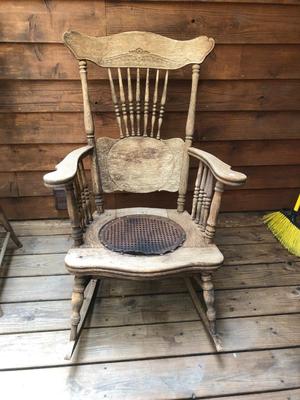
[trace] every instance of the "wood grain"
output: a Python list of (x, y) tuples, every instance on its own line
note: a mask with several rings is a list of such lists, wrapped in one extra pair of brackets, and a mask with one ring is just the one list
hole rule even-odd
[(79, 0), (75, 0), (71, 2), (67, 0), (56, 0), (49, 2), (45, 2), (37, 0), (33, 1), (29, 8), (27, 0), (22, 0), (15, 2), (5, 0), (0, 2), (0, 17), (4, 23), (1, 30), (0, 39), (3, 42), (56, 42), (61, 43), (64, 31), (71, 29), (85, 30), (88, 25), (90, 34), (100, 35), (105, 35), (106, 22), (103, 16), (105, 13), (105, 5), (103, 0), (97, 1), (90, 0), (83, 2)]
[[(235, 166), (283, 165), (288, 165), (299, 164), (298, 148), (299, 144), (299, 140), (289, 141), (273, 140), (271, 144), (267, 141), (248, 141), (241, 141), (237, 143), (229, 141), (223, 142), (211, 142), (195, 143), (195, 147), (201, 147), (201, 149), (213, 154), (225, 162)], [(59, 162), (70, 152), (76, 148), (82, 147), (78, 144), (66, 144), (62, 145), (56, 144), (46, 145), (40, 144), (36, 144), (24, 146), (12, 145), (4, 145), (0, 146), (0, 150), (2, 155), (0, 162), (0, 169), (2, 172), (23, 171), (49, 171), (53, 170), (55, 165)], [(191, 166), (196, 167), (195, 160)]]
[[(278, 112), (266, 111), (251, 112), (246, 111), (208, 112), (200, 110), (196, 113), (194, 141), (258, 140), (281, 139), (300, 139), (300, 115), (298, 111), (284, 111)], [(69, 143), (85, 144), (86, 140), (84, 135), (83, 116), (81, 112), (65, 113), (61, 112), (34, 113), (7, 113), (1, 115), (0, 138), (0, 144)], [(166, 112), (162, 128), (162, 138), (184, 137), (186, 112)], [(109, 136), (115, 138), (119, 136), (115, 115), (109, 112), (94, 112), (94, 119), (96, 136)]]
[[(245, 45), (235, 44), (228, 45), (218, 44), (210, 55), (201, 66), (200, 77), (202, 79), (274, 79), (300, 79), (300, 59), (299, 54), (300, 48), (299, 44), (279, 45), (249, 44)], [(61, 44), (36, 43), (0, 43), (0, 51), (3, 57), (0, 69), (1, 79), (60, 80), (78, 80), (79, 76), (77, 65), (69, 51)], [(88, 68), (89, 80), (107, 79), (106, 70), (89, 63)], [(173, 72), (171, 78), (180, 79), (189, 79), (191, 75), (190, 66)], [(256, 60), (252, 63), (248, 63), (249, 59)], [(21, 56), (22, 65), (18, 62)]]
[(298, 22), (300, 10), (297, 6), (289, 6), (246, 4), (226, 4), (216, 3), (212, 4), (196, 2), (180, 2), (172, 3), (171, 9), (167, 2), (157, 2), (150, 4), (143, 2), (121, 2), (107, 1), (106, 11), (107, 21), (107, 34), (115, 33), (128, 30), (141, 30), (152, 31), (175, 38), (190, 38), (203, 33), (214, 38), (217, 43), (299, 43), (300, 29)]
[[(60, 395), (67, 397), (70, 389), (66, 382), (70, 384), (76, 379), (76, 393), (73, 400), (82, 398), (83, 394), (93, 400), (99, 397), (99, 392), (112, 400), (120, 399), (121, 394), (127, 400), (150, 400), (155, 399), (160, 400), (189, 399), (193, 393), (195, 397), (215, 396), (242, 392), (246, 386), (251, 391), (264, 391), (297, 388), (299, 381), (299, 370), (300, 350), (296, 348), (247, 352), (239, 353), (235, 359), (230, 353), (221, 355), (217, 358), (213, 355), (196, 356), (180, 358), (167, 358), (156, 360), (134, 361), (105, 364), (99, 364), (85, 365), (80, 368), (65, 367), (57, 368), (45, 368), (33, 370), (9, 371), (1, 373), (1, 386), (4, 391), (10, 391), (13, 397), (32, 395), (32, 389), (37, 382), (42, 386), (49, 385), (47, 392), (51, 397)], [(116, 383), (116, 379), (122, 382), (121, 389)], [(236, 379), (232, 379), (232, 371), (235, 371)], [(170, 392), (170, 387), (176, 388), (176, 392)], [(41, 393), (38, 386), (34, 392)], [(218, 385), (214, 384), (218, 375)], [(99, 381), (99, 376), (103, 376), (103, 380)], [(18, 381), (18, 385), (13, 384)], [(255, 381), (255, 386), (251, 383)]]
[[(79, 351), (75, 353), (73, 362), (63, 360), (61, 356), (67, 341), (67, 331), (41, 332), (25, 334), (0, 335), (1, 356), (0, 369), (15, 368), (13, 369), (39, 367), (44, 365), (53, 366), (80, 363), (123, 361), (134, 358), (136, 360), (145, 358), (183, 356), (195, 354), (205, 354), (213, 352), (214, 348), (207, 339), (205, 332), (199, 321), (182, 323), (178, 322), (164, 324), (146, 325), (127, 327), (84, 329), (80, 342), (85, 351)], [(255, 349), (274, 349), (285, 345), (292, 346), (298, 345), (300, 341), (300, 333), (297, 327), (299, 314), (291, 315), (274, 316), (220, 320), (218, 325), (224, 339), (222, 343), (224, 351), (233, 352)], [(14, 354), (18, 354), (17, 361)]]
[[(288, 189), (273, 189), (245, 190), (241, 191), (231, 190), (224, 193), (221, 211), (246, 211), (269, 210), (277, 210), (283, 208), (290, 208), (297, 197), (298, 193), (297, 189), (290, 188)], [(30, 215), (30, 219), (53, 218), (66, 218), (67, 214), (65, 210), (60, 211), (55, 209), (54, 197), (50, 196), (43, 196), (41, 197), (17, 197), (19, 198), (9, 197), (1, 198), (1, 203), (9, 218), (15, 220), (24, 220)], [(148, 207), (158, 207), (163, 208), (172, 207), (176, 207), (176, 195), (169, 193), (152, 193), (145, 196), (132, 194), (126, 195), (106, 195), (105, 203), (108, 208), (137, 207), (141, 205)], [(191, 205), (191, 197), (188, 193), (187, 200), (187, 208), (190, 209)]]
[[(300, 109), (300, 80), (274, 80), (226, 81), (209, 80), (199, 82), (199, 94), (197, 104), (197, 110), (214, 111), (296, 111)], [(80, 82), (76, 81), (13, 81), (2, 81), (2, 89), (0, 95), (0, 113), (23, 112), (83, 112)], [(166, 111), (186, 111), (188, 108), (190, 88), (190, 81), (173, 81), (168, 90), (168, 99)], [(90, 86), (90, 98), (92, 111), (113, 111), (110, 90), (107, 82), (99, 81), (93, 81)]]

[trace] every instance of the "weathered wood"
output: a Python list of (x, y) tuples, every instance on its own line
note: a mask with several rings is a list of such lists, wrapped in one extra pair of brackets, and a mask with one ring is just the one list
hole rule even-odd
[[(68, 220), (51, 220), (45, 220), (39, 221), (35, 220), (17, 221), (13, 221), (12, 225), (15, 231), (18, 236), (48, 236), (51, 228), (51, 235), (70, 234), (70, 225)], [(218, 224), (219, 228), (235, 228), (261, 226), (263, 225), (262, 217), (264, 213), (260, 212), (236, 213), (227, 213), (223, 212), (219, 214), (219, 219)]]
[[(5, 0), (0, 4), (0, 14), (2, 19), (6, 21), (1, 32), (1, 41), (12, 42), (48, 42), (61, 43), (62, 39), (62, 35), (66, 29), (71, 28), (85, 29), (87, 25), (90, 27), (90, 33), (97, 35), (101, 35), (105, 34), (106, 25), (103, 16), (105, 13), (105, 6), (104, 1), (89, 1), (85, 5), (79, 0), (75, 0), (71, 6), (68, 0), (58, 1), (56, 0), (46, 5), (44, 2), (36, 1), (29, 10), (27, 0), (18, 1), (17, 5)], [(66, 12), (72, 9), (72, 12)]]
[[(290, 208), (291, 204), (300, 192), (297, 188), (291, 189), (272, 189), (248, 190), (243, 190), (237, 191), (233, 190), (225, 191), (223, 197), (221, 211), (238, 211), (277, 210), (281, 208)], [(11, 197), (1, 199), (1, 203), (5, 209), (9, 218), (16, 220), (24, 220), (30, 215), (33, 219), (50, 218), (67, 218), (67, 214), (65, 210), (56, 210), (54, 196), (45, 196), (41, 197), (21, 197), (17, 198)], [(106, 195), (106, 204), (107, 208), (118, 207), (136, 207), (142, 204), (148, 207), (157, 207), (166, 208), (172, 206), (176, 207), (176, 198), (175, 194), (161, 192), (163, 193), (153, 193), (137, 195), (131, 194)], [(191, 207), (191, 200), (189, 192), (187, 198), (187, 208)]]
[[(224, 112), (207, 112), (199, 109), (196, 114), (194, 138), (196, 142), (203, 141), (253, 140), (270, 139), (281, 139), (284, 134), (285, 139), (300, 139), (300, 121), (299, 112), (288, 111), (272, 112), (248, 112), (244, 111)], [(23, 113), (1, 114), (2, 123), (0, 127), (0, 144), (9, 144), (60, 143), (86, 143), (84, 132), (82, 114), (78, 112), (71, 113), (57, 112), (34, 113)], [(164, 123), (162, 131), (165, 139), (174, 136), (184, 138), (185, 120), (186, 114), (182, 112), (167, 112), (164, 117)], [(119, 138), (119, 131), (113, 112), (94, 113), (95, 131), (99, 133), (106, 131), (114, 138)], [(237, 148), (240, 143), (236, 142)], [(270, 180), (266, 179), (265, 184)]]
[[(222, 248), (231, 248), (231, 245), (238, 244), (246, 245), (255, 244), (264, 248), (263, 244), (267, 244), (271, 248), (273, 243), (274, 252), (279, 253), (280, 248), (273, 236), (264, 226), (249, 229), (248, 227), (234, 228), (219, 228), (216, 239), (216, 243)], [(65, 253), (71, 246), (70, 235), (61, 235), (35, 236), (27, 236), (22, 239), (23, 247), (19, 249), (15, 249), (12, 245), (8, 249), (8, 253), (16, 255)], [(241, 254), (239, 258), (241, 262), (245, 263), (250, 253), (244, 248), (245, 254), (244, 258)], [(260, 254), (260, 247), (257, 247), (257, 253), (255, 250), (253, 256), (256, 260), (256, 254)], [(282, 249), (282, 256), (284, 257), (286, 253), (284, 249)]]
[(300, 394), (300, 389), (295, 388), (297, 389), (283, 390), (273, 391), (258, 393), (260, 394), (252, 394), (236, 396), (216, 397), (215, 400), (281, 400), (286, 398), (288, 400), (297, 400)]
[[(296, 80), (278, 80), (267, 80), (262, 83), (260, 80), (235, 80), (231, 81), (223, 80), (208, 80), (199, 82), (199, 93), (196, 110), (218, 111), (300, 111), (299, 91), (300, 83)], [(0, 113), (37, 112), (83, 112), (80, 83), (75, 81), (14, 81), (3, 81), (0, 96)], [(109, 86), (103, 81), (95, 81), (90, 83), (89, 90), (92, 111), (99, 112), (113, 112), (113, 106)], [(189, 102), (190, 81), (180, 80), (168, 85), (168, 111), (187, 111)], [(99, 93), (101, 93), (101, 101), (99, 101)]]
[[(268, 287), (247, 289), (225, 290), (218, 290), (216, 294), (216, 306), (218, 318), (228, 318), (244, 316), (265, 315), (300, 312), (299, 297), (299, 286), (286, 286), (282, 287)], [(2, 308), (5, 315), (5, 308), (10, 311), (11, 307), (7, 303), (25, 301), (39, 301), (58, 300), (53, 306), (59, 316), (62, 309), (67, 309), (67, 315), (70, 309), (69, 304), (59, 301), (69, 299), (72, 288), (72, 277), (68, 276), (46, 276), (42, 277), (27, 277), (24, 283), (24, 278), (10, 278), (2, 288), (1, 298)], [(191, 305), (188, 295), (183, 293), (170, 293), (168, 294), (158, 294), (149, 298), (146, 296), (136, 296), (122, 299), (118, 297), (102, 299), (103, 305), (106, 311), (102, 318), (109, 317), (107, 321), (116, 325), (119, 318), (133, 318), (133, 323), (140, 323), (138, 318), (145, 318), (145, 315), (129, 316), (126, 306), (131, 304), (135, 306), (137, 311), (149, 304), (149, 310), (157, 308), (162, 314), (165, 309), (169, 315), (169, 309), (171, 302), (173, 302), (172, 311), (177, 310), (173, 317), (176, 321), (194, 319), (195, 315), (192, 311), (187, 311)], [(109, 316), (115, 303), (120, 308), (116, 316), (114, 311), (113, 316)], [(149, 322), (154, 321), (156, 317), (150, 313), (149, 316)], [(22, 319), (22, 314), (17, 315), (17, 320)], [(68, 327), (69, 316), (68, 314), (66, 327)], [(104, 312), (101, 304), (100, 314)], [(17, 308), (23, 308), (22, 303)], [(274, 301), (276, 301), (276, 308), (274, 308)], [(99, 312), (94, 309), (93, 314)], [(125, 308), (121, 309), (122, 303)], [(124, 297), (126, 292), (122, 291)], [(50, 306), (49, 313), (52, 312)], [(9, 321), (11, 316), (7, 316)], [(2, 319), (3, 323), (5, 328), (5, 323)], [(37, 323), (36, 320), (32, 323)]]
[[(197, 397), (203, 398), (207, 396), (240, 393), (247, 387), (251, 392), (297, 388), (299, 383), (299, 369), (300, 349), (284, 349), (247, 352), (239, 353), (236, 358), (229, 354), (222, 354), (217, 359), (214, 355), (196, 356), (181, 358), (167, 358), (156, 360), (134, 361), (106, 364), (99, 364), (85, 365), (75, 369), (70, 367), (52, 368), (45, 368), (34, 370), (10, 371), (1, 373), (1, 386), (4, 391), (9, 391), (15, 397), (32, 394), (32, 388), (38, 381), (42, 388), (51, 382), (47, 392), (51, 396), (68, 396), (70, 392), (69, 386), (65, 384), (66, 380), (72, 383), (76, 376), (77, 387), (76, 396), (78, 400), (83, 393), (93, 400), (99, 397), (99, 392), (113, 400), (119, 399), (121, 395), (128, 400), (150, 400), (155, 399), (160, 400), (187, 399), (191, 397), (191, 391)], [(123, 383), (121, 389), (116, 383), (116, 378)], [(236, 371), (236, 379), (232, 380), (232, 371)], [(170, 391), (170, 387), (176, 388), (176, 393)], [(101, 381), (97, 379), (100, 375), (105, 378)], [(218, 385), (215, 385), (216, 375), (218, 376)], [(20, 383), (16, 386), (14, 382)]]
[[(251, 44), (243, 45), (237, 44), (223, 45), (218, 43), (210, 57), (205, 60), (201, 67), (201, 79), (299, 79), (300, 75), (299, 44), (274, 44), (270, 45), (258, 44)], [(35, 42), (36, 43), (0, 43), (0, 51), (7, 62), (0, 64), (1, 79), (13, 79), (52, 80), (61, 79), (78, 80), (78, 72), (72, 56), (63, 44), (51, 44)], [(107, 73), (90, 62), (89, 69), (89, 80), (107, 79)], [(190, 79), (190, 68), (172, 71), (172, 79)], [(248, 63), (249, 59), (255, 59), (255, 63)], [(18, 62), (21, 56), (22, 65)]]
[[(68, 362), (64, 361), (61, 356), (67, 339), (67, 331), (45, 332), (40, 332), (28, 334), (13, 334), (0, 336), (0, 344), (1, 352), (0, 369), (51, 366), (55, 366), (73, 363), (107, 362), (124, 360), (160, 357), (181, 356), (210, 353), (214, 351), (199, 321), (192, 322), (175, 322), (167, 324), (161, 324), (104, 328), (84, 329), (80, 339), (81, 350), (74, 354), (74, 361)], [(266, 349), (287, 346), (299, 346), (300, 334), (297, 325), (299, 314), (293, 315), (270, 316), (247, 318), (235, 318), (227, 320), (219, 320), (218, 325), (223, 337), (223, 350), (234, 352), (241, 350)]]
[(97, 150), (102, 184), (104, 192), (110, 193), (117, 190), (122, 191), (138, 193), (146, 193), (160, 190), (164, 190), (174, 192), (178, 190), (183, 155), (185, 151), (184, 141), (178, 138), (169, 139), (166, 141), (159, 141), (153, 138), (147, 137), (132, 137), (119, 140), (108, 138), (99, 138), (97, 141)]
[(169, 74), (168, 70), (166, 70), (164, 78), (164, 82), (162, 94), (160, 102), (159, 114), (158, 121), (158, 126), (156, 138), (159, 139), (160, 139), (161, 133), (161, 129), (164, 115), (166, 99), (167, 97), (167, 92), (168, 78)]
[(214, 40), (205, 36), (200, 36), (191, 40), (183, 41), (176, 40), (150, 32), (140, 31), (135, 30), (134, 32), (123, 32), (115, 35), (99, 37), (94, 37), (73, 31), (65, 32), (63, 37), (66, 45), (78, 60), (84, 59), (89, 60), (102, 67), (110, 68), (116, 67), (171, 69), (177, 69), (189, 64), (202, 63), (206, 57), (214, 47)]
[[(264, 166), (263, 168), (259, 166), (255, 167), (251, 166), (245, 167), (238, 167), (239, 170), (251, 178), (245, 184), (239, 188), (243, 190), (258, 189), (274, 189), (299, 188), (298, 177), (300, 173), (300, 165), (293, 165), (289, 166)], [(20, 172), (14, 173), (4, 172), (0, 173), (0, 197), (47, 196), (53, 195), (51, 189), (44, 186), (42, 179), (45, 174), (45, 171)], [(188, 191), (192, 191), (196, 177), (196, 169), (190, 168), (189, 177)], [(89, 178), (89, 171), (86, 171), (88, 178)], [(230, 191), (230, 187), (226, 189)], [(260, 192), (258, 192), (258, 197)]]
[(284, 7), (273, 5), (231, 4), (232, 5), (218, 3), (210, 4), (199, 2), (194, 3), (174, 2), (171, 9), (167, 2), (157, 2), (150, 4), (140, 1), (133, 4), (129, 1), (118, 3), (109, 0), (106, 7), (107, 25), (107, 34), (115, 33), (128, 30), (142, 30), (153, 31), (171, 37), (183, 39), (189, 38), (204, 32), (215, 39), (217, 43), (299, 43), (299, 36), (300, 30), (298, 22), (300, 10), (295, 6)]
[(121, 69), (119, 68), (117, 68), (118, 73), (119, 93), (120, 104), (122, 113), (123, 121), (123, 125), (125, 128), (125, 136), (128, 137), (129, 137), (128, 123), (128, 119), (127, 112), (125, 96), (123, 82), (121, 71)]

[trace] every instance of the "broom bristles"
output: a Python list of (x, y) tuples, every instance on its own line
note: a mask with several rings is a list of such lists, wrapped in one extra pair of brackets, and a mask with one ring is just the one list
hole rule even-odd
[(291, 222), (287, 216), (280, 212), (273, 212), (264, 216), (263, 219), (267, 226), (273, 234), (289, 252), (297, 256), (300, 256), (300, 229)]

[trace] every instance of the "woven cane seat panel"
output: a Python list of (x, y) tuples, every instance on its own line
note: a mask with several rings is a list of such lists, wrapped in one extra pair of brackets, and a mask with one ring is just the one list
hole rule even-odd
[(141, 255), (160, 255), (173, 251), (183, 244), (186, 238), (186, 233), (180, 225), (168, 218), (154, 215), (144, 215), (128, 215), (111, 220), (102, 227), (99, 232), (99, 238), (102, 244), (110, 250), (126, 254)]

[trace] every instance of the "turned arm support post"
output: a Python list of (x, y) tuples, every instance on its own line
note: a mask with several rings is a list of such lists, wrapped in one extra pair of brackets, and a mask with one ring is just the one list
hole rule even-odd
[(224, 184), (218, 181), (217, 181), (214, 189), (214, 193), (212, 201), (208, 218), (206, 225), (205, 234), (208, 243), (211, 243), (214, 237), (216, 229), (218, 215), (220, 210), (222, 194), (224, 190)]
[(203, 151), (192, 147), (187, 150), (189, 155), (199, 160), (199, 166), (195, 186), (193, 200), (192, 217), (200, 227), (204, 234), (208, 243), (211, 243), (214, 237), (220, 208), (222, 195), (225, 185), (238, 186), (244, 183), (247, 179), (246, 175), (232, 170), (230, 166), (209, 153)]
[(86, 146), (75, 150), (70, 153), (56, 166), (56, 170), (45, 175), (43, 178), (45, 186), (52, 188), (61, 188), (65, 190), (69, 217), (71, 222), (72, 230), (72, 236), (75, 246), (80, 246), (83, 242), (83, 232), (86, 226), (92, 219), (92, 214), (90, 196), (86, 181), (84, 170), (82, 164), (82, 159), (93, 152), (93, 146)]

